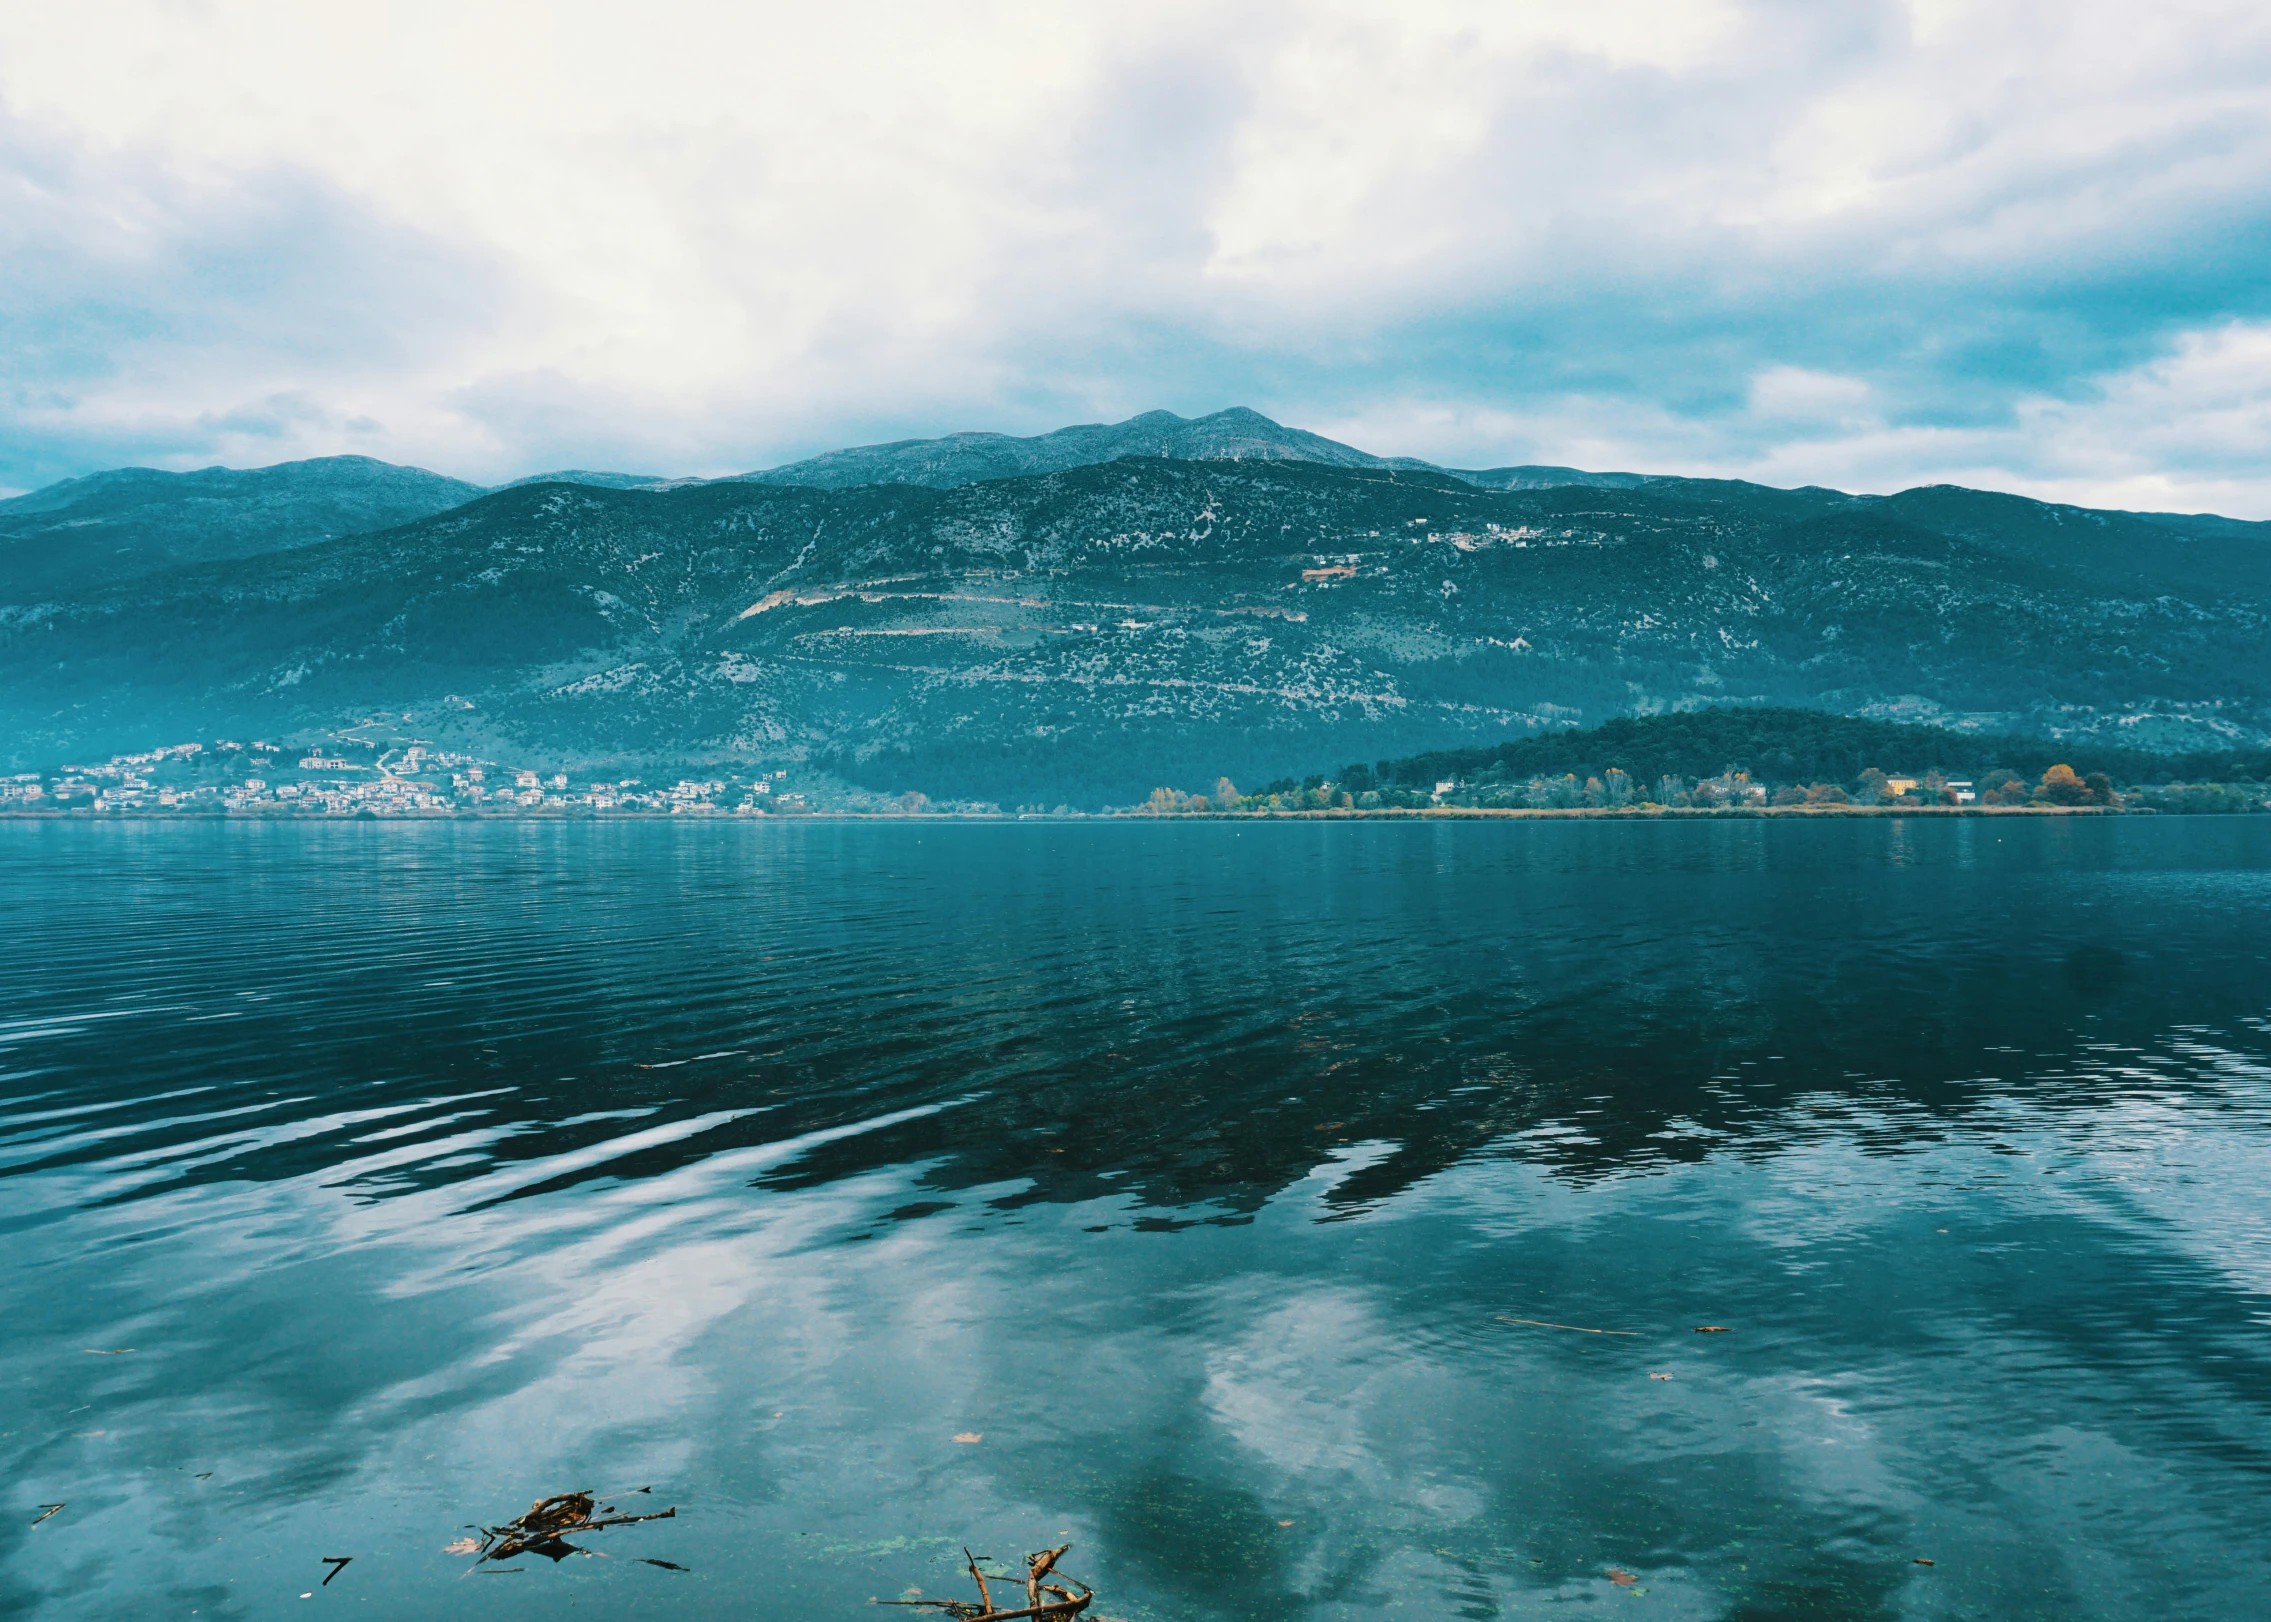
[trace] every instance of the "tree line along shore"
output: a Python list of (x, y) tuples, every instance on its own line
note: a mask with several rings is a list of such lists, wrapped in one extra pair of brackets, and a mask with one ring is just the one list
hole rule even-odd
[(1153, 815), (1268, 812), (1585, 814), (1946, 811), (2118, 811), (2172, 813), (2252, 813), (2271, 808), (2271, 749), (2155, 751), (2091, 740), (2053, 740), (1884, 721), (1787, 708), (1722, 706), (1693, 712), (1613, 719), (1593, 729), (1555, 729), (1492, 745), (1429, 752), (1269, 783), (1256, 793), (1243, 793), (1225, 776), (1197, 793), (1161, 786), (1135, 811)]

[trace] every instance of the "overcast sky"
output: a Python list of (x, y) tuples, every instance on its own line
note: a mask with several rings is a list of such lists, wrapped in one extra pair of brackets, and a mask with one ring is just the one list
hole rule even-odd
[(747, 470), (839, 445), (981, 427), (1023, 433), (1165, 407), (1191, 416), (1239, 403), (1373, 450), (1471, 467), (1546, 462), (1884, 490), (1943, 479), (2097, 504), (2271, 517), (2271, 7), (2262, 0), (1588, 0), (1534, 4), (954, 3), (280, 3), (0, 0), (0, 487), (18, 489), (116, 464), (241, 466), (355, 451), (488, 482), (562, 466), (689, 474)]

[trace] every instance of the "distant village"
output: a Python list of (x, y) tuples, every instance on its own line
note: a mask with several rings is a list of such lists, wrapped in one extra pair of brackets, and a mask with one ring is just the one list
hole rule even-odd
[(320, 747), (291, 747), (259, 740), (195, 741), (93, 763), (0, 778), (0, 812), (130, 816), (216, 814), (331, 817), (570, 814), (712, 815), (801, 814), (816, 809), (806, 795), (790, 787), (786, 769), (651, 784), (638, 778), (572, 781), (564, 772), (521, 767), (416, 743), (384, 744), (339, 738)]

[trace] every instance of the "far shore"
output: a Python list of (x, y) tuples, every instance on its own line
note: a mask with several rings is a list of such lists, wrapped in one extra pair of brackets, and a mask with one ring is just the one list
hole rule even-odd
[(1940, 806), (1891, 804), (1712, 807), (1673, 807), (1650, 804), (1621, 807), (1530, 808), (1436, 807), (1406, 808), (1332, 808), (1243, 812), (1153, 813), (1138, 811), (1113, 814), (1123, 819), (1248, 821), (1252, 820), (1633, 819), (1722, 819), (1919, 816), (1938, 817), (2160, 815), (2150, 810), (2129, 811), (2115, 806)]
[(1847, 805), (1668, 807), (1487, 808), (1450, 806), (1415, 808), (1338, 808), (1154, 813), (1143, 809), (1086, 813), (991, 811), (870, 811), (828, 810), (750, 815), (713, 810), (691, 813), (611, 812), (540, 810), (510, 812), (412, 811), (307, 814), (287, 811), (231, 812), (96, 812), (84, 810), (0, 811), (0, 822), (101, 822), (233, 823), (385, 821), (390, 822), (480, 822), (629, 823), (862, 821), (867, 822), (1183, 822), (1527, 820), (1717, 820), (1863, 818), (1937, 818), (2161, 816), (2157, 809), (2110, 806), (2001, 806)]

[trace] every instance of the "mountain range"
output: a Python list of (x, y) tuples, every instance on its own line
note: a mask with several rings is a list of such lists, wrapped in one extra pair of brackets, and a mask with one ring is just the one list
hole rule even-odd
[(486, 753), (585, 767), (731, 760), (801, 762), (869, 787), (1005, 800), (1084, 800), (1509, 738), (1607, 716), (1743, 701), (2182, 748), (2271, 738), (2271, 524), (2086, 510), (1944, 486), (1885, 496), (1547, 468), (1454, 471), (1380, 458), (1235, 410), (1191, 421), (1163, 413), (1025, 439), (977, 434), (862, 448), (722, 481), (573, 473), (484, 493), (431, 474), (348, 458), (241, 473), (95, 475), (0, 505), (0, 755), (16, 768), (215, 733), (314, 734), (367, 719)]
[[(130, 467), (68, 480), (0, 502), (0, 603), (19, 605), (184, 564), (253, 555), (393, 526), (449, 509), (488, 492), (482, 485), (360, 456), (337, 456), (243, 471), (217, 467), (185, 473)], [(1302, 460), (1330, 466), (1430, 468), (1415, 459), (1377, 457), (1319, 435), (1281, 425), (1247, 408), (1233, 408), (1194, 420), (1155, 410), (1116, 424), (1079, 425), (1028, 438), (980, 431), (850, 448), (778, 467), (714, 480), (579, 469), (526, 475), (498, 489), (559, 482), (622, 490), (664, 491), (708, 482), (749, 482), (837, 489), (882, 482), (939, 488), (1144, 456), (1186, 460)], [(1455, 474), (1487, 488), (1532, 488), (1563, 484), (1635, 485), (1643, 476), (1536, 466)]]

